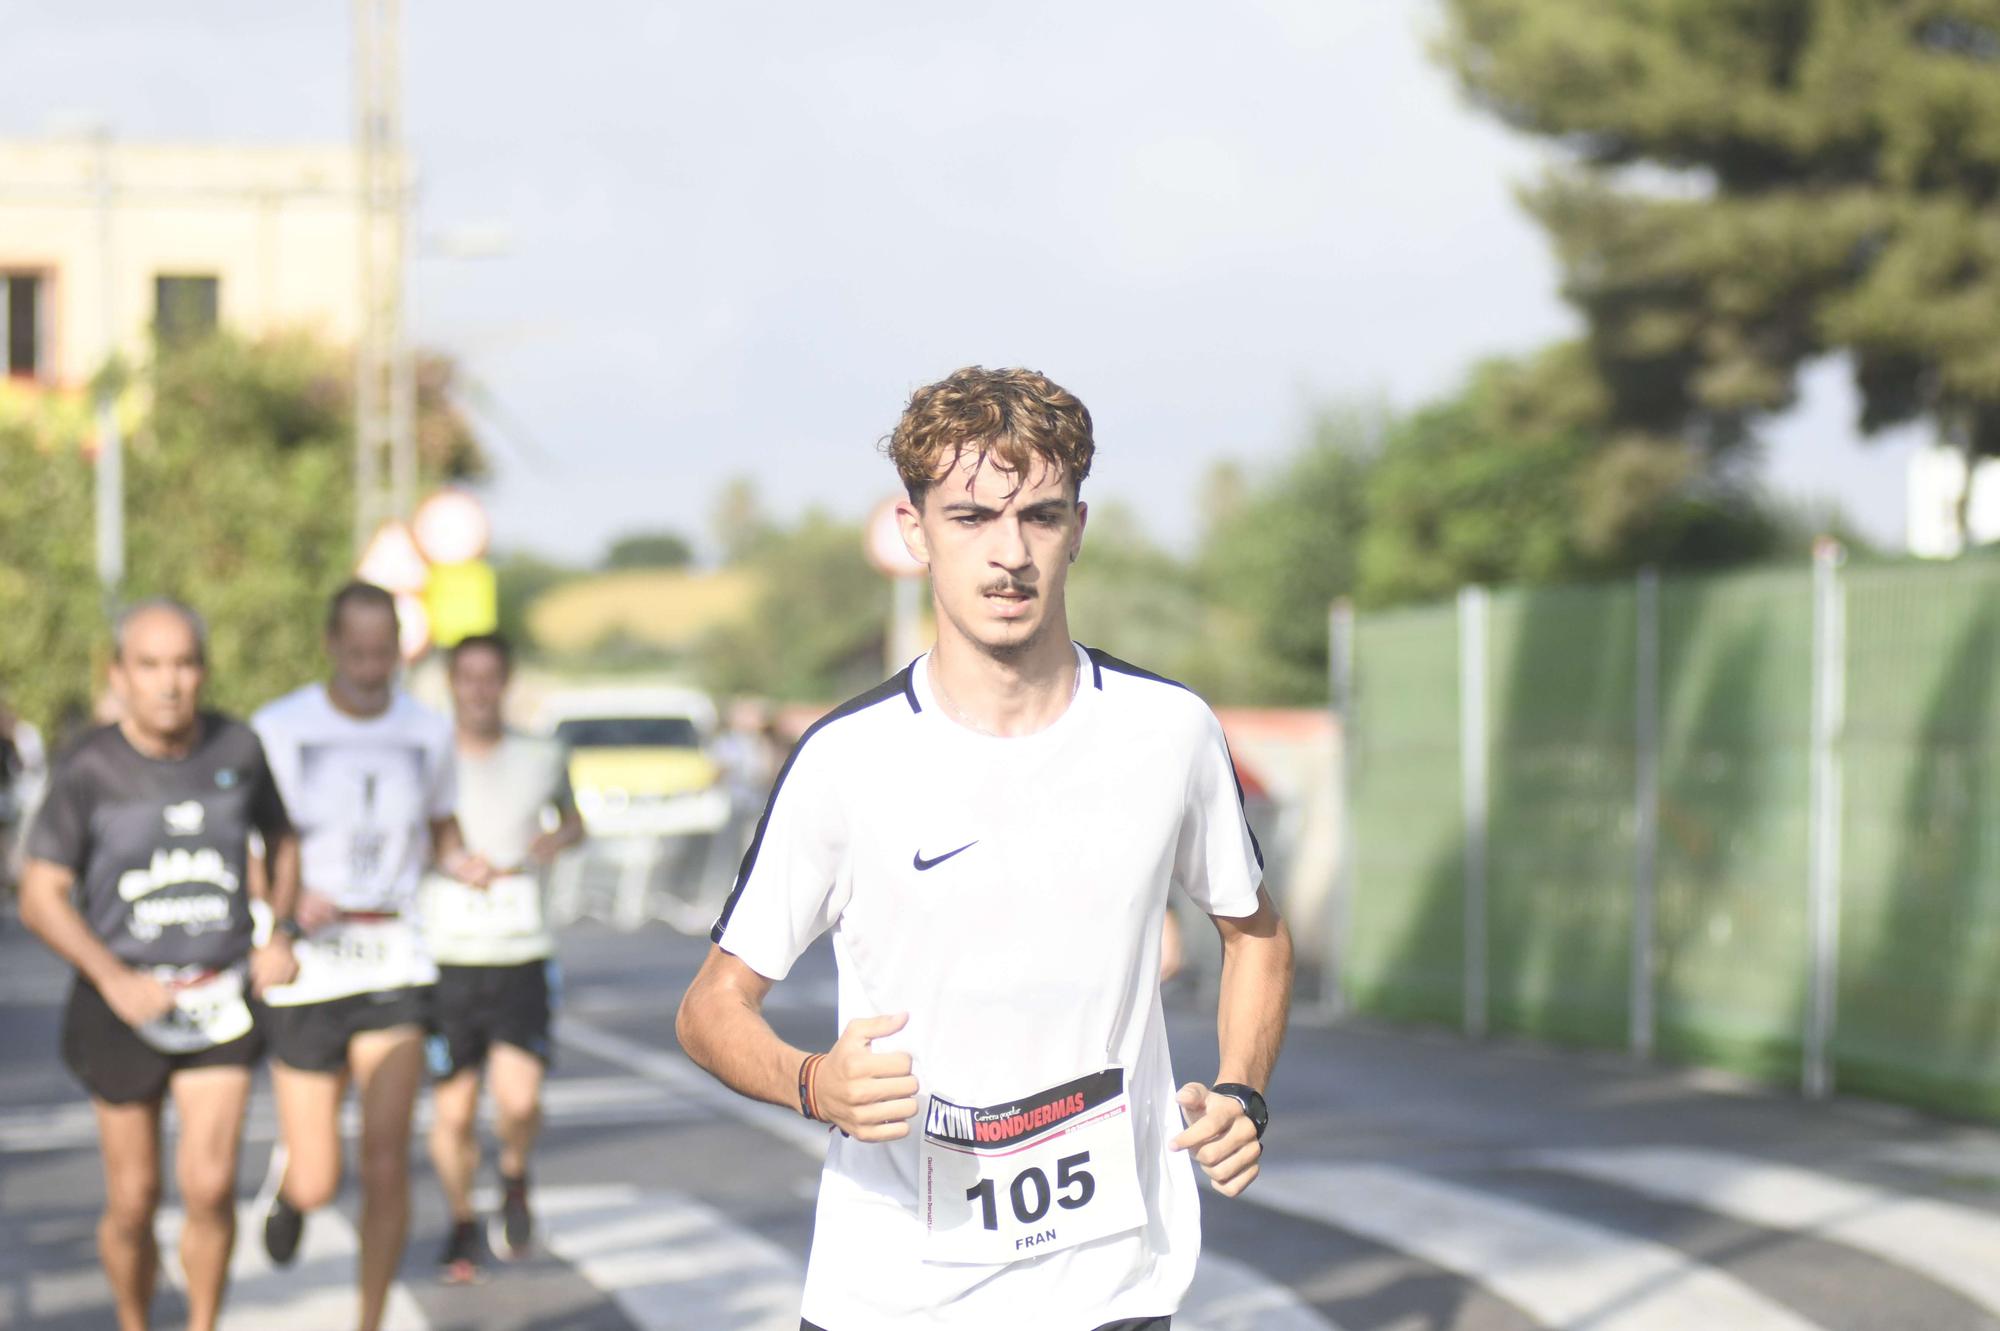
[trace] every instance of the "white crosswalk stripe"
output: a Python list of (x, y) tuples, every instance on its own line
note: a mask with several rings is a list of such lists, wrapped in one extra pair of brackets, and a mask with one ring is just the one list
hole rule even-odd
[[(804, 1272), (803, 1255), (796, 1255), (731, 1222), (722, 1212), (679, 1194), (614, 1185), (601, 1187), (554, 1187), (537, 1190), (536, 1207), (543, 1244), (617, 1304), (644, 1331), (696, 1326), (724, 1331), (794, 1331)], [(1203, 1258), (1187, 1300), (1175, 1321), (1189, 1331), (1339, 1331), (1291, 1292), (1242, 1263), (1210, 1253)], [(490, 1208), (496, 1198), (483, 1194), (479, 1204)]]
[[(700, 1099), (720, 1111), (774, 1135), (818, 1160), (825, 1156), (827, 1131), (776, 1107), (748, 1101), (721, 1088), (683, 1056), (637, 1042), (571, 1018), (558, 1027), (560, 1040), (643, 1077), (654, 1078), (681, 1094)], [(1332, 1325), (1303, 1304), (1287, 1287), (1246, 1265), (1210, 1253), (1200, 1263), (1182, 1320), (1194, 1331), (1331, 1331)], [(797, 1283), (802, 1282), (803, 1262), (789, 1295), (792, 1320), (785, 1331), (796, 1325)]]
[(699, 1327), (722, 1331), (796, 1331), (803, 1266), (787, 1251), (732, 1222), (719, 1211), (679, 1194), (615, 1186), (599, 1188), (547, 1188), (537, 1192), (536, 1207), (544, 1245), (607, 1296), (643, 1331)]
[(722, 1113), (772, 1135), (818, 1159), (824, 1159), (830, 1130), (774, 1105), (748, 1100), (721, 1086), (682, 1055), (633, 1040), (572, 1017), (566, 1019), (556, 1027), (559, 1042), (656, 1083), (698, 1105)]
[[(359, 1241), (355, 1227), (337, 1207), (323, 1208), (308, 1215), (296, 1261), (282, 1269), (271, 1266), (260, 1241), (262, 1216), (250, 1203), (239, 1207), (237, 1237), (220, 1331), (352, 1331), (359, 1299), (356, 1283)], [(430, 1331), (431, 1325), (406, 1287), (399, 1283), (392, 1285), (382, 1331)], [(178, 1286), (186, 1287), (176, 1256), (183, 1215), (177, 1207), (162, 1207), (157, 1228), (164, 1274)]]
[(1800, 1167), (1707, 1150), (1680, 1148), (1635, 1148), (1608, 1150), (1565, 1149), (1532, 1152), (1517, 1158), (1542, 1167), (1588, 1177), (1614, 1186), (1694, 1206), (1766, 1227), (1806, 1233), (1850, 1246), (1895, 1263), (1960, 1292), (1990, 1310), (2000, 1311), (2000, 1217), (1969, 1206), (1874, 1188)]
[(1198, 1263), (1193, 1284), (1173, 1322), (1178, 1331), (1339, 1331), (1339, 1327), (1309, 1307), (1296, 1293), (1250, 1266), (1206, 1249)]
[(1694, 1263), (1671, 1248), (1435, 1178), (1381, 1166), (1320, 1164), (1267, 1169), (1243, 1198), (1255, 1204), (1347, 1230), (1475, 1280), (1547, 1326), (1602, 1331), (1685, 1331), (1689, 1328), (1727, 1327), (1734, 1331), (1805, 1331), (1813, 1324), (1724, 1273)]
[[(676, 1122), (703, 1118), (710, 1112), (703, 1102), (643, 1077), (558, 1077), (546, 1083), (543, 1109), (550, 1119), (571, 1125)], [(57, 1104), (0, 1112), (0, 1155), (97, 1148), (97, 1128), (94, 1112), (87, 1101), (73, 1100)], [(276, 1110), (269, 1094), (261, 1092), (253, 1097), (245, 1118), (243, 1140), (249, 1144), (276, 1140)], [(351, 1138), (360, 1133), (359, 1107), (351, 1100), (342, 1106), (342, 1133)], [(428, 1129), (431, 1119), (430, 1101), (420, 1100), (414, 1122), (418, 1137)], [(490, 1097), (482, 1103), (482, 1118), (490, 1127), (493, 1112)]]
[[(1271, 1165), (1244, 1199), (1274, 1212), (1350, 1232), (1484, 1288), (1544, 1326), (1603, 1331), (1668, 1331), (1711, 1326), (1741, 1331), (1812, 1331), (1814, 1323), (1768, 1294), (1663, 1244), (1490, 1190), (1479, 1180), (1451, 1179), (1387, 1165), (1326, 1163)], [(1545, 1149), (1506, 1155), (1500, 1163), (1545, 1169), (1781, 1231), (1809, 1235), (1864, 1251), (2000, 1314), (2000, 1215), (1963, 1203), (1864, 1184), (1805, 1167), (1701, 1148)], [(628, 1185), (537, 1188), (537, 1220), (545, 1247), (646, 1331), (693, 1325), (736, 1331), (789, 1331), (796, 1326), (805, 1255), (775, 1243), (665, 1179), (667, 1187)], [(769, 1134), (814, 1160), (824, 1155), (826, 1131), (782, 1110), (742, 1100), (717, 1085), (680, 1054), (573, 1018), (560, 1030), (564, 1043), (610, 1070), (553, 1078), (546, 1089), (550, 1123), (737, 1121)], [(331, 1207), (310, 1217), (298, 1263), (272, 1271), (257, 1240), (261, 1216), (244, 1207), (225, 1327), (229, 1331), (346, 1331), (354, 1319), (356, 1234), (347, 1214)], [(1189, 1331), (1339, 1331), (1335, 1322), (1255, 1266), (1211, 1248), (1175, 1322)], [(103, 1306), (101, 1272), (40, 1269), (0, 1291), (0, 1324)], [(0, 1113), (0, 1153), (73, 1149), (95, 1145), (87, 1105), (75, 1104)], [(431, 1331), (418, 1299), (400, 1284), (392, 1294), (387, 1331)], [(165, 1274), (174, 1279), (179, 1212), (163, 1207), (160, 1234)], [(251, 1112), (250, 1137), (268, 1136), (269, 1108), (261, 1096)]]

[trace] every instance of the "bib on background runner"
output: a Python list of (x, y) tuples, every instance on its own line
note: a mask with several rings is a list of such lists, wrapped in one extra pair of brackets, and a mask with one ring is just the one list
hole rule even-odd
[(299, 972), (291, 983), (268, 991), (265, 1000), (275, 1006), (297, 1005), (436, 983), (437, 971), (412, 920), (399, 916), (386, 918), (340, 919), (307, 935), (293, 944)]
[(168, 1054), (194, 1053), (242, 1038), (252, 1030), (252, 1016), (245, 998), (245, 974), (241, 966), (205, 973), (185, 967), (157, 967), (150, 973), (173, 992), (174, 1006), (162, 1016), (133, 1029), (152, 1048)]
[(422, 897), (424, 924), (433, 950), (443, 959), (452, 960), (454, 944), (478, 944), (489, 939), (537, 938), (545, 931), (540, 880), (530, 873), (508, 873), (496, 878), (487, 888), (478, 888), (442, 874), (429, 874), (424, 880)]
[(925, 1115), (919, 1170), (918, 1214), (925, 1227), (924, 1258), (928, 1262), (1000, 1265), (1043, 1255), (1145, 1225), (1147, 1211), (1138, 1178), (1132, 1113), (1123, 1070), (1114, 1067), (1000, 1104), (970, 1107), (933, 1095)]

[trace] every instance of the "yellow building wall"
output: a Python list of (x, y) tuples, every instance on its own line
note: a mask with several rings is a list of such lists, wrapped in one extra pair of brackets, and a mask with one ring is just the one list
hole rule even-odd
[[(112, 144), (107, 151), (90, 142), (0, 142), (0, 270), (30, 270), (43, 275), (43, 379), (57, 386), (76, 387), (97, 372), (112, 345), (132, 359), (147, 355), (157, 275), (213, 275), (219, 279), (219, 319), (224, 325), (253, 337), (300, 329), (338, 343), (352, 342), (360, 322), (360, 215), (355, 154), (347, 147), (251, 147)], [(107, 324), (97, 187), (101, 171), (110, 179), (110, 329)]]

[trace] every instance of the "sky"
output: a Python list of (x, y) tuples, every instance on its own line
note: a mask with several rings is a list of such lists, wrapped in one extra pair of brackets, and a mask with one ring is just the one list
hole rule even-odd
[[(619, 533), (668, 527), (706, 543), (716, 496), (733, 477), (749, 477), (774, 515), (818, 507), (858, 518), (894, 487), (876, 447), (913, 389), (966, 364), (1034, 366), (1075, 392), (1094, 413), (1099, 453), (1085, 497), (1126, 505), (1156, 540), (1185, 551), (1197, 535), (1203, 480), (1218, 460), (1277, 466), (1320, 405), (1356, 402), (1408, 407), (1450, 390), (1478, 358), (1528, 351), (1576, 330), (1547, 247), (1512, 195), (1556, 159), (1464, 104), (1425, 48), (1439, 21), (1434, 0), (1059, 3), (668, 4), (655, 0), (595, 0), (571, 6), (413, 0), (405, 5), (406, 134), (420, 174), (411, 293), (416, 340), (454, 355), (495, 408), (482, 422), (498, 471), (485, 490), (501, 547), (587, 562)], [(128, 141), (332, 142), (350, 137), (354, 116), (348, 0), (70, 0), (9, 11), (9, 45), (27, 54), (0, 84), (0, 137), (35, 137), (94, 117)], [(1904, 471), (1915, 436), (1858, 442), (1844, 368), (1830, 361), (1808, 372), (1801, 407), (1770, 430), (1762, 474), (1773, 493), (1811, 504), (1838, 503), (1877, 542), (1901, 543)], [(499, 256), (457, 255), (455, 238), (500, 230)]]

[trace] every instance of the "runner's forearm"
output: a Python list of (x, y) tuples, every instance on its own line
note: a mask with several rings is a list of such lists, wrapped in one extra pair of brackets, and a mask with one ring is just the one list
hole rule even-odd
[(300, 844), (296, 833), (288, 833), (278, 839), (276, 846), (269, 849), (266, 866), (267, 902), (274, 920), (293, 919), (298, 903), (301, 881)]
[(465, 853), (465, 845), (462, 833), (455, 816), (449, 815), (443, 818), (430, 820), (429, 829), (431, 835), (433, 864), (449, 874), (453, 861)]
[(1261, 896), (1258, 914), (1240, 920), (1218, 921), (1223, 935), (1223, 960), (1218, 1011), (1219, 1060), (1216, 1081), (1240, 1083), (1265, 1090), (1283, 1042), (1287, 1022), (1293, 971), (1292, 945), (1288, 929), (1267, 898)]
[(585, 838), (585, 826), (579, 812), (573, 806), (562, 810), (559, 824), (552, 836), (552, 845), (556, 853), (580, 844)]
[(129, 968), (99, 940), (69, 899), (74, 877), (69, 870), (45, 861), (30, 860), (25, 870), (19, 892), (21, 922), (60, 957), (101, 990)]
[(683, 999), (676, 1019), (676, 1033), (683, 1049), (693, 1061), (738, 1094), (797, 1111), (799, 1107), (798, 1074), (808, 1052), (795, 1048), (779, 1037), (761, 1013), (760, 997), (717, 977), (712, 965), (705, 965)]

